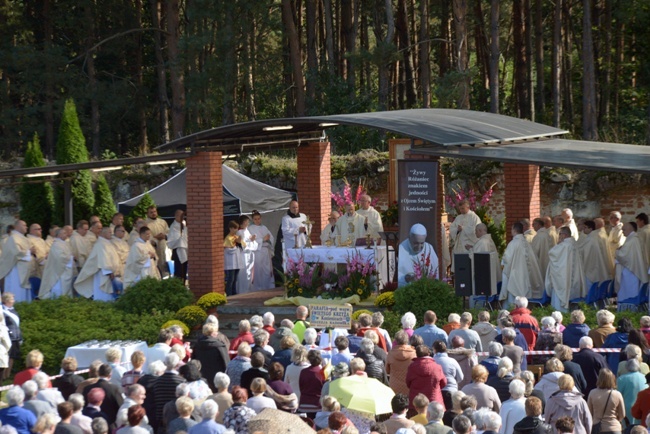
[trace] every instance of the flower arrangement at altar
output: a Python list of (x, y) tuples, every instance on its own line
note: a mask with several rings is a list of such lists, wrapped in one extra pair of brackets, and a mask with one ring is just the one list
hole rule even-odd
[(287, 261), (286, 272), (282, 274), (285, 289), (287, 297), (294, 297), (298, 296), (312, 298), (317, 296), (320, 285), (320, 277), (319, 272), (320, 264), (309, 264), (301, 257), (298, 261), (288, 258)]
[(357, 295), (363, 300), (369, 297), (375, 289), (375, 284), (377, 273), (376, 267), (370, 258), (364, 259), (359, 252), (349, 257), (346, 262), (346, 274), (339, 276), (338, 285), (341, 296), (345, 298), (350, 296)]
[(390, 204), (389, 204), (386, 210), (381, 212), (381, 217), (384, 227), (396, 226), (398, 222), (398, 201), (394, 201)]
[[(367, 191), (362, 181), (360, 180), (356, 188), (353, 188), (346, 178), (342, 179), (344, 183), (343, 192), (331, 193), (331, 198), (336, 208), (341, 214), (345, 213), (345, 204), (351, 204), (355, 205), (355, 209), (359, 208), (358, 203), (362, 195), (367, 194)], [(370, 203), (373, 207), (376, 203), (376, 198)]]

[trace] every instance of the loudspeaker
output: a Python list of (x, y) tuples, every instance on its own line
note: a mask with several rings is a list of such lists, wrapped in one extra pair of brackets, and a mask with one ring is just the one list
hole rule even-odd
[(473, 295), (472, 262), (469, 254), (454, 254), (454, 283), (456, 296), (469, 296)]
[(493, 258), (492, 259), (493, 254), (489, 253), (475, 253), (473, 262), (474, 270), (474, 295), (485, 296), (492, 296), (496, 291), (496, 276), (492, 276), (492, 272), (493, 268), (492, 264)]

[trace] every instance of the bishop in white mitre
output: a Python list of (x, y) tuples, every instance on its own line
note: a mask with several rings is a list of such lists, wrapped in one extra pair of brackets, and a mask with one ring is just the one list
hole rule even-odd
[(32, 265), (32, 256), (31, 247), (29, 241), (25, 236), (27, 229), (26, 223), (21, 220), (14, 223), (14, 228), (8, 236), (2, 247), (2, 253), (0, 256), (0, 278), (4, 278), (4, 291), (14, 293), (16, 302), (31, 301), (31, 286), (29, 282), (30, 273)]
[(160, 279), (161, 277), (156, 263), (157, 259), (156, 250), (150, 242), (151, 236), (151, 231), (146, 225), (140, 228), (140, 235), (136, 242), (131, 246), (125, 267), (124, 278), (124, 288), (125, 290), (139, 281), (144, 278), (149, 277)]
[(337, 235), (340, 239), (342, 245), (349, 241), (352, 246), (356, 246), (356, 240), (360, 238), (365, 238), (367, 232), (366, 231), (364, 226), (365, 222), (365, 218), (356, 212), (354, 204), (349, 203), (345, 205), (345, 214), (338, 219), (337, 224)]
[(452, 249), (452, 271), (455, 271), (454, 254), (467, 254), (469, 252), (466, 246), (473, 246), (477, 241), (475, 230), (476, 226), (481, 222), (480, 218), (470, 209), (469, 201), (463, 200), (458, 205), (459, 213), (451, 224), (449, 229), (449, 233), (453, 244)]
[(113, 301), (115, 292), (121, 291), (122, 283), (116, 275), (120, 267), (119, 262), (119, 257), (111, 240), (112, 235), (110, 227), (102, 229), (90, 255), (79, 274), (74, 284), (75, 290), (82, 296), (88, 298), (92, 297), (96, 301)]
[(580, 254), (576, 246), (577, 241), (571, 236), (571, 229), (567, 226), (561, 227), (558, 234), (559, 240), (558, 244), (549, 251), (549, 263), (546, 271), (545, 288), (546, 292), (551, 298), (551, 303), (554, 308), (562, 312), (567, 312), (571, 300), (583, 298), (587, 295), (587, 289), (585, 283), (585, 279)]
[(72, 296), (73, 281), (76, 274), (76, 270), (73, 256), (70, 244), (66, 242), (68, 235), (68, 231), (62, 228), (56, 231), (56, 237), (50, 250), (43, 274), (39, 294), (39, 299), (51, 299), (63, 296)]
[(620, 311), (621, 303), (629, 299), (637, 297), (643, 284), (648, 283), (648, 268), (645, 262), (643, 249), (636, 233), (636, 223), (630, 222), (623, 225), (623, 233), (625, 237), (625, 242), (615, 253), (616, 268), (615, 287), (617, 294)]
[(380, 213), (375, 208), (370, 205), (372, 201), (370, 195), (365, 194), (360, 197), (359, 202), (360, 207), (356, 212), (364, 218), (364, 226), (365, 232), (364, 237), (368, 234), (380, 244), (381, 244), (381, 237), (379, 233), (384, 231), (383, 224)]
[(503, 270), (502, 281), (502, 288), (499, 299), (503, 301), (506, 300), (506, 306), (514, 304), (514, 301), (517, 296), (522, 296), (528, 298), (541, 298), (544, 288), (544, 284), (537, 260), (531, 246), (525, 239), (523, 235), (523, 225), (518, 222), (513, 225), (511, 233), (513, 237), (512, 241), (508, 245), (502, 259)]
[(545, 276), (548, 265), (548, 253), (552, 247), (556, 244), (554, 239), (551, 235), (548, 228), (545, 227), (543, 219), (539, 218), (533, 219), (533, 228), (535, 229), (536, 233), (531, 243), (532, 249), (538, 261), (539, 269), (543, 276)]
[(609, 255), (606, 238), (602, 238), (596, 229), (594, 221), (589, 220), (584, 222), (584, 227), (585, 241), (579, 247), (584, 272), (587, 292), (594, 283), (601, 283), (612, 279), (611, 268), (609, 261)]

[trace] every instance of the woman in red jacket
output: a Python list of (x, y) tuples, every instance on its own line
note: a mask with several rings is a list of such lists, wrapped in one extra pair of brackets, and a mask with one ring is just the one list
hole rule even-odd
[(420, 393), (424, 394), (431, 402), (436, 401), (444, 406), (441, 390), (447, 385), (447, 381), (440, 365), (436, 363), (430, 355), (430, 349), (425, 345), (420, 345), (416, 347), (416, 357), (408, 367), (406, 378), (406, 383), (409, 390), (409, 414), (415, 411), (413, 404), (413, 399)]

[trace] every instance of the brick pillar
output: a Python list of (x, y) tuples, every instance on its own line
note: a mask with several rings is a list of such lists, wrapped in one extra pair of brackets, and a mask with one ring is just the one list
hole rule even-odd
[[(445, 187), (444, 176), (442, 173), (440, 162), (440, 157), (434, 156), (411, 153), (410, 151), (405, 151), (404, 156), (405, 159), (421, 160), (427, 160), (439, 163), (438, 168), (437, 191), (436, 199), (437, 203), (437, 218), (438, 226), (442, 223), (447, 223), (447, 214), (445, 211)], [(434, 247), (438, 256), (440, 266), (442, 263), (442, 254), (441, 256), (442, 249), (441, 230), (439, 226), (435, 236), (436, 244)], [(404, 176), (403, 174), (399, 176)]]
[(224, 235), (223, 214), (222, 154), (218, 152), (200, 152), (186, 160), (186, 183), (188, 226), (188, 244), (189, 282), (191, 290), (197, 298), (207, 293), (214, 292), (225, 293), (225, 284), (223, 239)]
[(541, 212), (540, 185), (540, 171), (539, 166), (531, 165), (508, 163), (504, 163), (505, 187), (506, 232), (507, 240), (511, 241), (511, 228), (514, 223), (525, 218), (532, 220), (539, 217)]
[(300, 212), (305, 214), (314, 222), (311, 233), (311, 240), (314, 245), (320, 244), (320, 233), (327, 223), (327, 217), (331, 212), (331, 159), (329, 142), (314, 142), (298, 147), (297, 160), (298, 164), (297, 181), (298, 198), (300, 206)]

